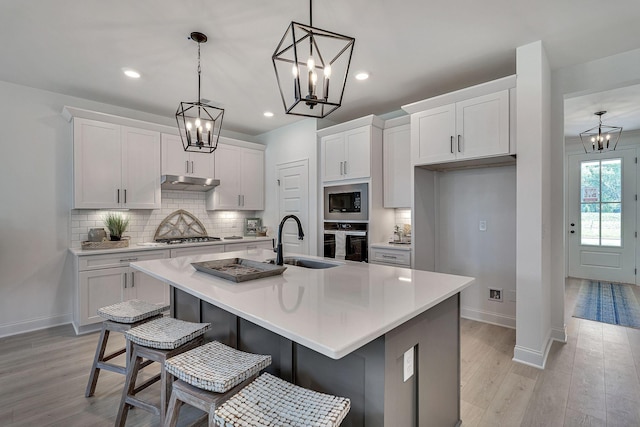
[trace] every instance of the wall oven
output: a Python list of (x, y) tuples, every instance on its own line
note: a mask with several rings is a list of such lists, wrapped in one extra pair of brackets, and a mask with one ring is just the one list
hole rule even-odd
[(353, 221), (368, 220), (368, 183), (324, 187), (324, 219), (334, 221)]
[(334, 258), (360, 262), (368, 262), (368, 246), (367, 223), (351, 223), (325, 222), (324, 227), (324, 257)]

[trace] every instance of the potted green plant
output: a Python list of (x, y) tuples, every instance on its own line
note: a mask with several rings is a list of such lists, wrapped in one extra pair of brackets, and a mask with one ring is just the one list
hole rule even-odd
[(108, 213), (104, 219), (104, 225), (108, 228), (110, 235), (110, 239), (113, 241), (117, 241), (121, 240), (122, 235), (127, 228), (129, 224), (129, 219), (118, 213)]

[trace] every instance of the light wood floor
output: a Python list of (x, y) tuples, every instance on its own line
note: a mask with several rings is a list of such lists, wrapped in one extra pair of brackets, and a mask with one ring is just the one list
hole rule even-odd
[[(545, 371), (521, 365), (512, 361), (515, 334), (514, 330), (463, 319), (461, 330), (462, 419), (464, 427), (481, 426), (640, 426), (640, 330), (598, 323), (571, 317), (580, 281), (568, 280), (566, 288), (566, 310), (569, 340), (567, 344), (553, 343)], [(96, 427), (113, 425), (123, 386), (123, 376), (106, 371), (102, 371), (94, 398), (84, 398), (84, 392), (98, 336), (94, 334), (76, 337), (71, 326), (67, 325), (41, 331), (0, 339), (0, 427), (25, 426)], [(130, 411), (127, 426), (159, 426), (161, 420), (141, 410)], [(195, 410), (186, 409), (179, 425), (186, 425), (201, 415)], [(119, 338), (112, 343), (114, 347), (124, 342)]]

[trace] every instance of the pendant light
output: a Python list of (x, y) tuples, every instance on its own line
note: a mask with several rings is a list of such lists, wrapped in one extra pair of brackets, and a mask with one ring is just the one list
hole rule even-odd
[(594, 113), (599, 119), (599, 125), (580, 133), (580, 138), (583, 144), (586, 153), (588, 153), (590, 148), (594, 152), (602, 152), (615, 150), (619, 140), (622, 131), (622, 127), (603, 125), (602, 122), (602, 116), (608, 111), (599, 111)]
[(198, 43), (198, 99), (194, 102), (181, 102), (176, 113), (176, 119), (183, 145), (185, 151), (196, 152), (211, 153), (216, 150), (223, 120), (224, 110), (204, 102), (201, 96), (201, 76), (200, 53), (200, 45), (207, 42), (207, 36), (199, 32), (191, 32), (190, 39)]
[(291, 22), (272, 56), (276, 77), (286, 114), (320, 118), (325, 117), (336, 109), (341, 106), (355, 40), (354, 38), (313, 27), (312, 16), (312, 0), (309, 0), (309, 25)]

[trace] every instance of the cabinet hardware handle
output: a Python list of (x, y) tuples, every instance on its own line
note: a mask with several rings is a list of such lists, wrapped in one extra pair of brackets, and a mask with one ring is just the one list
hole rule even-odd
[(196, 173), (194, 171), (194, 161), (191, 161), (191, 172), (192, 174)]
[(453, 141), (454, 137), (452, 135), (450, 138), (450, 151), (453, 155), (454, 152), (453, 147)]
[(343, 175), (343, 163), (341, 160), (340, 165), (340, 175)]
[(188, 160), (186, 160), (185, 163), (185, 169), (187, 174), (189, 173)]
[(124, 202), (126, 205), (127, 201), (127, 191), (128, 190), (124, 189)]
[(458, 135), (457, 137), (457, 141), (458, 151), (460, 154), (461, 150), (461, 144), (460, 146), (461, 135)]
[(244, 208), (245, 204), (245, 197), (246, 196), (242, 195), (242, 205)]
[(117, 203), (120, 203), (120, 189), (117, 189)]
[(123, 273), (124, 288), (126, 289), (127, 287), (127, 273)]
[(347, 175), (348, 174), (347, 165), (348, 162), (346, 161), (344, 161), (344, 175)]
[(136, 258), (130, 258), (124, 259), (120, 259), (120, 262), (134, 262), (138, 260), (137, 256)]
[(131, 287), (132, 289), (135, 285), (135, 273), (133, 272), (131, 272)]
[(396, 259), (396, 256), (389, 255), (383, 254), (382, 255), (383, 258), (392, 259)]
[(238, 194), (238, 206), (241, 206), (241, 196), (242, 195)]

